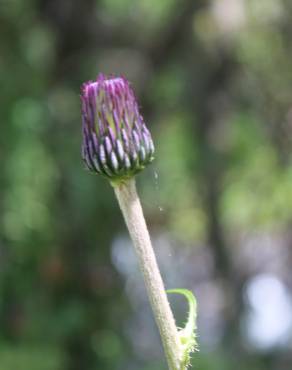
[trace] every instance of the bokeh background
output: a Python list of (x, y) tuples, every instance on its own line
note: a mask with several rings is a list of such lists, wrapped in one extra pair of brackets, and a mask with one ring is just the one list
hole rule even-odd
[[(292, 108), (292, 2), (288, 0), (37, 0), (0, 0), (0, 159), (0, 370), (161, 370), (166, 368), (159, 340), (131, 244), (111, 188), (105, 180), (87, 172), (81, 161), (80, 85), (100, 72), (125, 75), (135, 88), (145, 120), (152, 132), (156, 148), (156, 161), (138, 177), (138, 185), (162, 273), (168, 288), (184, 287), (193, 290), (199, 302), (198, 331), (200, 350), (193, 358), (194, 369), (203, 370), (288, 370), (292, 368), (292, 181), (291, 154)], [(170, 297), (178, 324), (184, 323), (187, 307), (182, 297)]]

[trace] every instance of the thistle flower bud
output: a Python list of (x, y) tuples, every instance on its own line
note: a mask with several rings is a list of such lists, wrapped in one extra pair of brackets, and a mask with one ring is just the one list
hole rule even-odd
[(100, 174), (108, 178), (112, 181), (117, 181), (129, 178), (133, 176), (140, 171), (154, 159), (154, 148), (151, 136), (139, 112), (138, 105), (132, 89), (126, 79), (121, 77), (113, 78), (107, 78), (100, 74), (95, 82), (88, 82), (83, 85), (82, 93), (81, 97), (82, 101), (82, 124), (83, 132), (82, 157), (88, 169), (92, 171)]

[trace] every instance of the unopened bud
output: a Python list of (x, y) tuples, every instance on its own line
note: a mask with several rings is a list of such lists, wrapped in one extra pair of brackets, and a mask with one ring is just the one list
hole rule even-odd
[(88, 169), (92, 171), (100, 174), (108, 178), (112, 181), (117, 181), (129, 178), (139, 172), (154, 159), (154, 148), (151, 135), (144, 122), (142, 117), (139, 112), (138, 105), (134, 93), (127, 80), (121, 77), (113, 78), (107, 78), (100, 74), (95, 82), (88, 82), (83, 85), (82, 93), (81, 97), (82, 101), (82, 124), (83, 132), (82, 157)]

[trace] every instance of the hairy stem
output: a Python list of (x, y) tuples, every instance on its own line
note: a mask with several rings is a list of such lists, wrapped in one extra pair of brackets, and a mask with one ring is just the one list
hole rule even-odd
[(147, 291), (154, 315), (161, 337), (168, 364), (170, 370), (180, 370), (181, 354), (179, 337), (175, 322), (168, 300), (152, 246), (139, 198), (136, 191), (135, 179), (131, 179), (125, 182), (117, 184), (113, 184), (116, 195), (127, 226), (134, 245), (144, 279)]

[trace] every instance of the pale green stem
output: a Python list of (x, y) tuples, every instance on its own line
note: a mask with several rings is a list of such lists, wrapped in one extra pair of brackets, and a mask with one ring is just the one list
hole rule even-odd
[(147, 291), (157, 325), (159, 330), (168, 364), (170, 370), (180, 370), (181, 354), (180, 341), (174, 318), (168, 301), (164, 286), (157, 263), (144, 217), (142, 208), (136, 190), (135, 180), (131, 179), (125, 182), (117, 184), (113, 184), (116, 195), (127, 226), (134, 245), (144, 279)]

